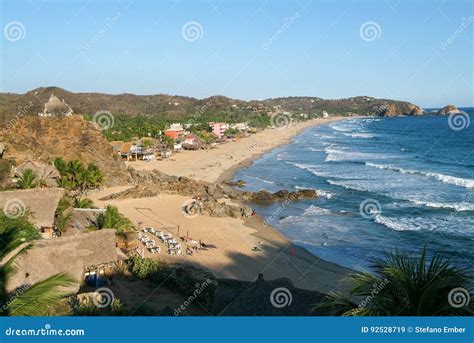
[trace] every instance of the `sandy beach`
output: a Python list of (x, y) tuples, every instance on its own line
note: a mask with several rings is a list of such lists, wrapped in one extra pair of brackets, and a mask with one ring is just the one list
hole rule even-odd
[[(184, 203), (190, 199), (183, 196), (164, 194), (151, 198), (113, 200), (105, 202), (98, 200), (105, 196), (123, 190), (123, 186), (103, 190), (90, 195), (97, 206), (114, 205), (138, 227), (151, 226), (171, 234), (175, 237), (187, 236), (196, 241), (202, 240), (209, 248), (189, 255), (171, 256), (167, 254), (165, 246), (159, 243), (162, 251), (159, 255), (146, 251), (145, 256), (164, 260), (171, 263), (190, 264), (211, 272), (217, 277), (254, 281), (261, 272), (267, 280), (284, 277), (290, 278), (297, 287), (315, 290), (326, 293), (335, 289), (342, 290), (347, 289), (343, 280), (351, 270), (320, 259), (301, 247), (295, 246), (278, 231), (263, 224), (262, 219), (257, 216), (244, 220), (231, 218), (221, 218), (202, 216), (191, 218), (184, 216), (181, 209)], [(157, 169), (171, 175), (186, 176), (209, 182), (217, 182), (231, 178), (234, 171), (247, 165), (257, 157), (280, 145), (287, 143), (303, 129), (311, 126), (324, 124), (341, 118), (322, 119), (296, 124), (286, 130), (265, 130), (236, 142), (230, 142), (214, 149), (182, 152), (165, 161), (141, 162), (130, 163), (134, 168), (148, 170)], [(192, 244), (181, 243), (191, 248)]]
[(188, 151), (182, 151), (165, 160), (159, 161), (140, 161), (128, 162), (128, 166), (130, 166), (137, 170), (150, 170), (157, 169), (169, 175), (184, 176), (190, 177), (198, 180), (210, 182), (217, 182), (231, 178), (234, 171), (238, 169), (243, 168), (260, 156), (278, 146), (289, 143), (293, 137), (306, 128), (313, 126), (325, 124), (335, 121), (341, 120), (345, 117), (333, 117), (326, 119), (317, 119), (291, 124), (289, 126), (276, 129), (266, 129), (250, 136), (241, 139), (237, 142), (230, 142), (218, 145), (214, 148), (206, 150)]

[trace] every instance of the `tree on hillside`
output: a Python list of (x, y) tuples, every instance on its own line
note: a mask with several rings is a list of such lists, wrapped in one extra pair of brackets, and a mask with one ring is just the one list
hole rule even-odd
[(81, 161), (77, 160), (66, 162), (61, 158), (55, 158), (54, 164), (61, 176), (59, 183), (59, 186), (65, 188), (79, 190), (83, 192), (89, 189), (99, 188), (104, 180), (104, 176), (102, 172), (95, 164), (91, 163), (86, 167), (84, 165)]
[[(387, 253), (384, 258), (375, 261), (372, 266), (373, 272), (359, 272), (350, 277), (349, 281), (353, 284), (350, 298), (346, 297), (339, 292), (330, 292), (327, 299), (319, 308), (328, 308), (340, 315), (351, 316), (434, 316), (457, 315), (473, 315), (472, 305), (468, 303), (470, 287), (472, 279), (466, 270), (457, 268), (451, 265), (450, 261), (438, 255), (433, 256), (430, 262), (427, 261), (426, 249), (423, 249), (419, 257), (415, 257), (405, 253)], [(465, 306), (453, 306), (454, 297), (453, 290), (458, 290), (464, 293), (466, 301)], [(354, 298), (362, 299), (360, 304), (355, 303)]]

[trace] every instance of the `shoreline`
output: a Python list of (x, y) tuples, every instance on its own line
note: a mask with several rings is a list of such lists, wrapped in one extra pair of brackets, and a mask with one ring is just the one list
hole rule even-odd
[[(206, 271), (210, 271), (218, 278), (231, 278), (246, 281), (255, 281), (261, 272), (267, 280), (282, 278), (289, 278), (296, 287), (327, 293), (333, 290), (347, 291), (347, 285), (342, 282), (353, 270), (322, 259), (301, 246), (296, 245), (276, 228), (265, 224), (263, 218), (259, 215), (244, 219), (239, 218), (199, 216), (194, 218), (188, 218), (182, 214), (182, 205), (190, 198), (171, 194), (162, 194), (158, 197), (102, 201), (98, 200), (107, 193), (115, 193), (114, 189), (108, 189), (94, 195), (92, 200), (99, 206), (113, 205), (118, 207), (119, 211), (140, 227), (151, 226), (164, 229), (174, 235), (184, 235), (213, 246), (213, 248), (191, 255), (172, 256), (167, 254), (164, 246), (160, 255), (145, 252), (145, 257), (162, 259), (171, 263), (188, 264)], [(232, 178), (236, 171), (250, 165), (257, 159), (279, 146), (291, 143), (294, 137), (304, 129), (354, 117), (333, 117), (326, 119), (318, 119), (294, 124), (285, 131), (265, 130), (236, 142), (230, 142), (215, 149), (178, 153), (175, 160), (157, 161), (153, 163), (130, 163), (133, 167), (140, 166), (147, 170), (157, 169), (170, 175), (183, 176), (216, 184)], [(177, 225), (181, 227), (181, 231), (176, 230)]]

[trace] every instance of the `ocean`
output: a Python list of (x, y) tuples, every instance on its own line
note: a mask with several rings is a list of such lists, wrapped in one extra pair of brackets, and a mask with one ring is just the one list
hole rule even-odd
[(303, 246), (321, 258), (352, 268), (368, 267), (373, 259), (383, 256), (385, 252), (399, 250), (417, 253), (425, 245), (430, 253), (439, 252), (451, 259), (456, 266), (471, 267), (474, 263), (474, 122), (469, 123), (469, 119), (474, 119), (474, 108), (464, 108), (465, 113), (454, 117), (436, 116), (352, 119), (307, 129), (293, 139), (293, 143), (278, 148), (258, 159), (250, 166), (237, 172), (234, 179), (247, 181), (243, 189), (255, 191), (262, 189), (273, 191), (282, 189), (295, 190), (303, 188), (315, 189), (319, 195), (318, 199), (294, 201), (267, 205), (252, 204), (256, 211), (271, 225), (275, 227), (296, 244)]

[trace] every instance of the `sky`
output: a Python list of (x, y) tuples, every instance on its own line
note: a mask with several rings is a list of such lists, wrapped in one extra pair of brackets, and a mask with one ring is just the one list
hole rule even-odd
[(474, 106), (473, 72), (474, 62), (474, 4), (472, 0), (434, 1), (405, 0), (351, 1), (258, 1), (164, 1), (122, 0), (118, 1), (52, 0), (2, 0), (0, 6), (2, 35), (1, 39), (0, 92), (24, 93), (40, 86), (57, 86), (76, 92), (155, 94), (161, 93), (202, 98), (214, 95), (220, 95), (247, 100), (291, 96), (314, 96), (333, 99), (362, 95), (409, 101), (424, 107), (436, 107), (452, 104), (459, 106)]

